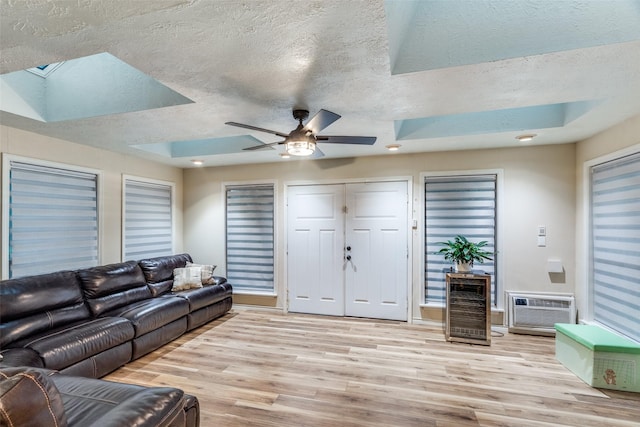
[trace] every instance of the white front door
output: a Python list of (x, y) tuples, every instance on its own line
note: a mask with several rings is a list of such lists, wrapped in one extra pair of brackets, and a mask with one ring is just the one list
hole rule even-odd
[(342, 315), (400, 320), (407, 320), (408, 238), (408, 198), (406, 181), (328, 185), (291, 186), (288, 191), (288, 269), (289, 311), (333, 315)]
[(287, 226), (288, 236), (287, 255), (289, 311), (344, 316), (344, 276), (343, 272), (344, 240), (344, 185), (308, 186), (289, 187), (288, 193)]
[(347, 193), (346, 250), (348, 260), (345, 271), (345, 314), (350, 316), (400, 320), (407, 320), (408, 237), (408, 203), (407, 182), (376, 182), (368, 183), (347, 184)]

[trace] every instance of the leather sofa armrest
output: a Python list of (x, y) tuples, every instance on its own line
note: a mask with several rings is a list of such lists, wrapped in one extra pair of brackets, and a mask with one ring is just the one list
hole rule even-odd
[(212, 285), (219, 285), (223, 284), (227, 282), (227, 278), (225, 277), (219, 276), (215, 276), (215, 275), (212, 277), (214, 282)]
[(200, 415), (199, 402), (196, 396), (187, 394), (184, 395), (185, 401), (184, 411), (185, 413), (185, 427), (200, 427)]
[(71, 376), (60, 374), (51, 377), (59, 391), (65, 398), (65, 404), (69, 418), (74, 420), (75, 425), (110, 427), (132, 426), (143, 427), (184, 427), (186, 422), (185, 405), (185, 396), (182, 390), (171, 387), (149, 387), (103, 380)]
[(182, 390), (169, 388), (149, 388), (129, 400), (121, 402), (110, 411), (99, 418), (99, 425), (103, 427), (120, 427), (128, 425), (134, 425), (140, 427), (165, 427), (182, 426), (186, 425), (186, 414), (184, 410), (185, 402), (184, 396)]

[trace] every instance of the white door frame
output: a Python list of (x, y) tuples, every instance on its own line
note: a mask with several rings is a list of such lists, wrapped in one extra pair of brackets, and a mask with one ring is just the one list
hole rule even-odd
[(288, 313), (289, 297), (289, 293), (288, 278), (286, 273), (288, 270), (288, 234), (287, 230), (288, 218), (288, 190), (291, 186), (342, 184), (376, 182), (403, 181), (407, 183), (407, 195), (408, 199), (407, 216), (407, 244), (408, 248), (407, 269), (407, 323), (413, 323), (413, 317), (414, 293), (412, 283), (414, 266), (413, 257), (413, 225), (413, 215), (415, 214), (413, 192), (413, 176), (398, 176), (396, 177), (381, 177), (341, 179), (291, 181), (284, 182), (284, 205), (282, 210), (284, 213), (284, 230), (285, 253), (283, 267), (283, 286), (285, 297), (283, 308), (284, 313)]

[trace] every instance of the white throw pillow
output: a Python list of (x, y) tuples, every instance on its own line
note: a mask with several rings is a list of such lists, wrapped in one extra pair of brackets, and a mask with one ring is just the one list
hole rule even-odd
[(190, 289), (195, 288), (202, 288), (201, 275), (201, 267), (187, 267), (185, 268), (176, 268), (173, 272), (174, 276), (174, 280), (173, 284), (172, 291), (178, 291)]
[(185, 267), (199, 267), (201, 270), (201, 283), (204, 285), (210, 285), (215, 283), (215, 280), (213, 278), (213, 273), (217, 265), (208, 265), (198, 264), (187, 262)]

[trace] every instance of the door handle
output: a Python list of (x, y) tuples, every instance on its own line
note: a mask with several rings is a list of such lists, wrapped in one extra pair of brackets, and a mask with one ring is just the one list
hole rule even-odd
[(349, 255), (347, 255), (346, 258), (349, 262), (351, 260), (351, 256)]
[(351, 246), (347, 246), (346, 249), (347, 251), (351, 251)]

